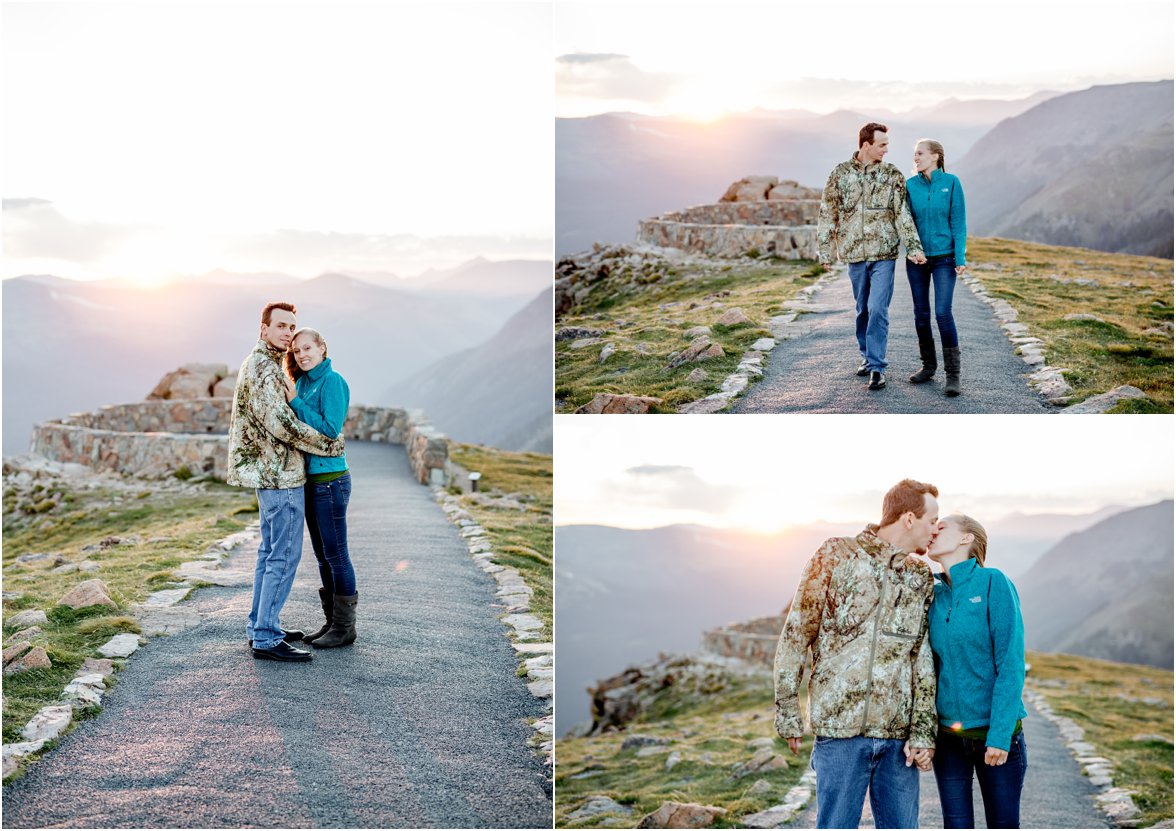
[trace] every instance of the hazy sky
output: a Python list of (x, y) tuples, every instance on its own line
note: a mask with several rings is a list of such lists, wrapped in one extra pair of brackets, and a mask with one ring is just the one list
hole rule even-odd
[(766, 531), (818, 520), (854, 522), (877, 521), (883, 492), (905, 477), (931, 482), (940, 489), (941, 514), (958, 509), (987, 522), (1014, 512), (1084, 513), (1108, 505), (1136, 506), (1172, 498), (1173, 435), (1170, 417), (1135, 417), (1129, 426), (1120, 418), (1055, 417), (1047, 423), (1039, 416), (790, 416), (738, 416), (556, 417), (555, 513), (558, 524), (601, 524), (635, 529), (685, 523)]
[(840, 2), (752, 4), (558, 3), (555, 10), (555, 35), (557, 114), (568, 118), (624, 109), (649, 114), (677, 114), (704, 118), (761, 107), (776, 109), (802, 108), (825, 113), (841, 108), (884, 107), (898, 112), (949, 98), (1020, 98), (1043, 89), (1070, 91), (1104, 83), (1171, 78), (1173, 62), (1173, 8), (1171, 2), (1064, 2), (1057, 0), (939, 3), (921, 2), (854, 3)]
[(553, 197), (551, 6), (541, 3), (373, 3), (185, 2), (125, 3), (3, 3), (3, 120), (4, 276), (40, 271), (75, 277), (121, 276), (150, 281), (162, 271), (285, 270), (307, 277), (331, 267), (417, 273), (429, 266), (449, 267), (481, 253), (492, 258), (551, 256)]

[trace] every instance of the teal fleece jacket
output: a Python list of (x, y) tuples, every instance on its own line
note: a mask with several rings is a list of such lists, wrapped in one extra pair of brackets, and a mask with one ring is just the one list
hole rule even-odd
[(958, 177), (935, 168), (929, 181), (920, 173), (906, 180), (907, 193), (912, 215), (927, 257), (954, 255), (956, 267), (966, 265), (966, 212), (963, 188)]
[(1025, 678), (1024, 632), (1017, 591), (1011, 581), (999, 570), (980, 566), (973, 557), (950, 568), (950, 586), (941, 574), (936, 574), (933, 600), (928, 613), (930, 640), (935, 662), (938, 686), (936, 704), (941, 726), (969, 729), (988, 726), (986, 746), (1009, 750), (1016, 722), (1027, 714), (1021, 698)]
[[(341, 433), (349, 405), (349, 387), (341, 375), (332, 369), (331, 360), (327, 358), (308, 372), (301, 375), (295, 382), (297, 396), (288, 403), (300, 420), (324, 435), (334, 439)], [(334, 457), (317, 456), (307, 453), (307, 474), (313, 474), (344, 471), (348, 469), (345, 455)]]

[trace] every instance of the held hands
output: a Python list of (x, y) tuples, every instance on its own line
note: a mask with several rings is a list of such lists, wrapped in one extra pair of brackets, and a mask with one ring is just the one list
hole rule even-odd
[(984, 760), (986, 765), (993, 766), (1001, 766), (1007, 761), (1008, 755), (1007, 751), (989, 746), (987, 747)]
[(927, 260), (925, 253), (921, 252), (913, 256), (909, 256), (908, 259), (912, 262), (918, 265), (926, 264)]
[(920, 771), (930, 771), (932, 764), (931, 764), (934, 753), (934, 748), (911, 748), (908, 740), (904, 745), (903, 751), (906, 756), (906, 766), (910, 767), (913, 763)]

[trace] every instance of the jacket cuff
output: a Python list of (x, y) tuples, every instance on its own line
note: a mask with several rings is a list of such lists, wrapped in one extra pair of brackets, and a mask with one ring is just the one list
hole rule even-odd
[(788, 713), (778, 708), (775, 719), (775, 727), (778, 735), (782, 738), (800, 737), (804, 734), (803, 727), (799, 715), (792, 713)]

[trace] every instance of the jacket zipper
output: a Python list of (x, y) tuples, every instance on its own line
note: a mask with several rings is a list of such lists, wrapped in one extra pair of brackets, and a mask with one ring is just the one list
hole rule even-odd
[(884, 611), (889, 580), (889, 566), (883, 569), (883, 582), (878, 605), (875, 613), (873, 637), (867, 668), (867, 683), (866, 698), (861, 730), (864, 734), (867, 725), (872, 691), (872, 673), (880, 628), (882, 612)]

